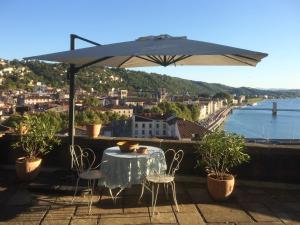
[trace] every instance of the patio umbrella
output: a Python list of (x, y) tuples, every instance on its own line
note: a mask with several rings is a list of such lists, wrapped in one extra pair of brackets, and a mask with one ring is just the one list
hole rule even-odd
[[(268, 54), (248, 50), (200, 41), (190, 40), (185, 37), (174, 37), (167, 35), (151, 36), (139, 38), (134, 41), (103, 45), (91, 41), (75, 35), (71, 34), (71, 50), (55, 53), (24, 58), (27, 60), (41, 60), (66, 63), (70, 65), (69, 75), (70, 81), (69, 120), (69, 141), (70, 145), (74, 145), (74, 85), (75, 73), (81, 69), (88, 66), (114, 67), (123, 68), (159, 66), (180, 65), (225, 65), (248, 66), (254, 66), (264, 58)], [(97, 45), (93, 47), (78, 49), (75, 50), (75, 38)]]

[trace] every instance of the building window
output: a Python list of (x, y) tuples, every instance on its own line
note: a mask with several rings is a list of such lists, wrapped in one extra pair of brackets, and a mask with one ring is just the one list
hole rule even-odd
[(159, 124), (156, 124), (156, 128), (158, 129), (159, 128)]
[(159, 131), (157, 129), (156, 131), (156, 135), (159, 135)]
[(145, 135), (145, 130), (142, 130), (142, 135)]
[(135, 130), (135, 135), (138, 135), (138, 130)]
[(136, 122), (135, 124), (135, 128), (138, 128), (138, 124)]
[(166, 130), (163, 130), (163, 135), (166, 135)]
[(143, 122), (142, 127), (143, 128), (145, 128), (145, 124)]
[(152, 130), (149, 130), (149, 135), (153, 136), (152, 135)]
[(152, 124), (150, 122), (149, 127), (150, 128), (152, 128)]
[(166, 128), (166, 124), (164, 122), (163, 127), (165, 130)]

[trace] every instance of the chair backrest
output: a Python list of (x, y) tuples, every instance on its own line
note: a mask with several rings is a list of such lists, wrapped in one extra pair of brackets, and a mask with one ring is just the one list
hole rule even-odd
[[(155, 152), (150, 155), (151, 160), (152, 159), (156, 158), (165, 160), (167, 161), (165, 162), (170, 162), (167, 166), (166, 174), (170, 175), (175, 176), (176, 171), (179, 170), (181, 161), (182, 161), (184, 154), (183, 150), (180, 150), (176, 151), (173, 149), (169, 149), (163, 153), (161, 152)], [(161, 171), (155, 171), (156, 174), (160, 174)], [(166, 160), (168, 159), (170, 159), (171, 160)]]
[(70, 146), (70, 150), (72, 161), (72, 168), (76, 169), (76, 170), (78, 174), (86, 170), (93, 168), (96, 158), (95, 154), (93, 150), (89, 148), (81, 148), (81, 147), (77, 145), (72, 145), (74, 146)]
[(175, 176), (176, 171), (179, 170), (181, 161), (182, 161), (184, 154), (183, 150), (179, 150), (177, 151), (173, 149), (168, 149), (165, 153), (166, 161), (168, 157), (169, 154), (171, 159), (169, 166), (168, 164), (167, 174), (174, 176)]

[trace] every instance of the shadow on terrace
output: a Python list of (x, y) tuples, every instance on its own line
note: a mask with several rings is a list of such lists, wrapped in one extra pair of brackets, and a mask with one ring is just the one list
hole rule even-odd
[[(35, 181), (28, 183), (19, 183), (15, 177), (15, 172), (13, 168), (15, 159), (21, 153), (11, 149), (10, 145), (15, 141), (16, 136), (5, 136), (0, 141), (0, 159), (1, 163), (0, 176), (0, 224), (75, 224), (79, 223), (90, 224), (145, 224), (149, 223), (180, 224), (205, 224), (224, 223), (247, 224), (295, 224), (300, 222), (300, 190), (299, 186), (300, 180), (300, 146), (283, 145), (247, 144), (247, 152), (251, 157), (251, 161), (237, 168), (234, 172), (237, 176), (238, 184), (233, 195), (227, 202), (215, 202), (209, 196), (206, 189), (204, 175), (199, 168), (195, 168), (195, 156), (194, 143), (178, 141), (145, 139), (135, 139), (141, 144), (157, 146), (165, 150), (169, 148), (183, 149), (185, 153), (184, 161), (176, 179), (178, 199), (180, 210), (177, 214), (172, 201), (161, 192), (158, 197), (157, 208), (159, 214), (150, 219), (151, 206), (151, 195), (146, 192), (142, 203), (138, 205), (138, 198), (142, 187), (136, 186), (125, 190), (118, 199), (115, 206), (112, 202), (106, 189), (99, 190), (99, 195), (94, 195), (95, 201), (92, 210), (93, 215), (88, 215), (88, 209), (87, 204), (88, 198), (83, 187), (84, 183), (80, 184), (80, 192), (72, 206), (71, 201), (75, 182), (72, 173), (68, 172), (70, 160), (65, 137), (61, 146), (46, 157), (43, 165), (44, 169)], [(94, 149), (100, 161), (104, 149), (115, 145), (120, 138), (116, 139), (108, 138), (90, 139), (83, 137), (76, 137), (77, 144)]]

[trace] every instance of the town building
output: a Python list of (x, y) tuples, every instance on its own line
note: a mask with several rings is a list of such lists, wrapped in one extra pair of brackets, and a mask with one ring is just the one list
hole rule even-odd
[(33, 105), (46, 103), (50, 103), (54, 101), (50, 96), (36, 95), (19, 95), (17, 99), (17, 105), (21, 106), (28, 105)]
[(124, 106), (117, 105), (113, 106), (107, 109), (110, 111), (114, 113), (116, 113), (120, 115), (121, 116), (125, 116), (131, 118), (133, 115), (133, 109), (127, 106)]
[(149, 101), (149, 99), (143, 98), (127, 98), (125, 101), (125, 105), (133, 107), (139, 106), (143, 107), (144, 103)]
[(132, 119), (132, 136), (140, 138), (149, 138), (156, 137), (172, 139), (183, 140), (190, 140), (195, 139), (204, 135), (208, 130), (201, 126), (191, 121), (184, 120), (176, 117), (172, 115), (164, 115), (149, 113), (144, 113), (146, 114), (134, 115)]
[(238, 104), (243, 104), (241, 103), (245, 102), (246, 98), (244, 95), (240, 95), (239, 97), (238, 95), (237, 101), (238, 99)]

